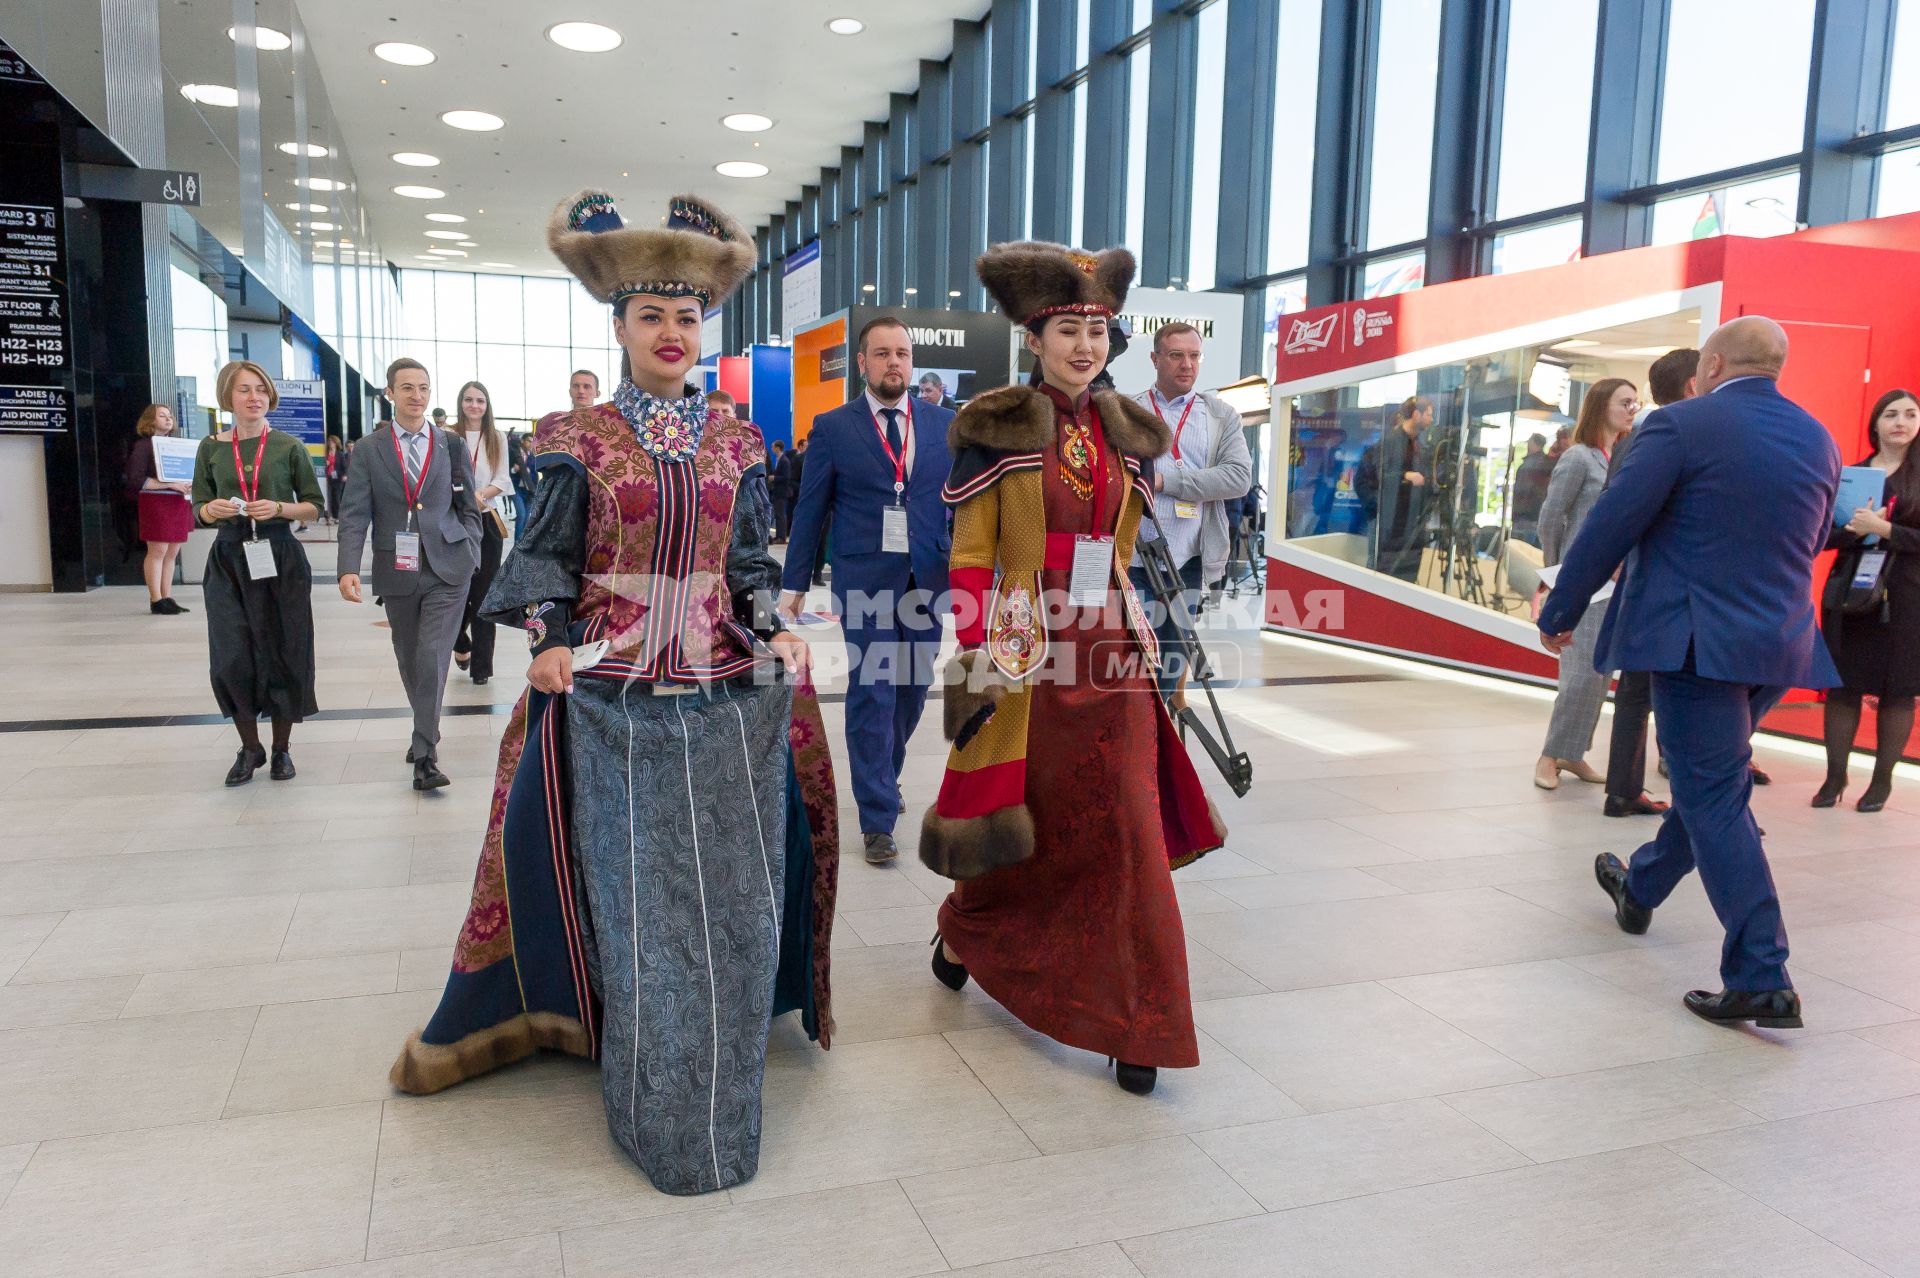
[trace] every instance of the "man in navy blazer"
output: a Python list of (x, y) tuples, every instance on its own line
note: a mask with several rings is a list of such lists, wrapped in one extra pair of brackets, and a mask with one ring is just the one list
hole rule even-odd
[(1632, 449), (1580, 528), (1538, 621), (1548, 650), (1560, 652), (1595, 592), (1626, 562), (1595, 649), (1596, 670), (1648, 671), (1673, 786), (1673, 802), (1658, 834), (1624, 865), (1609, 852), (1598, 856), (1594, 870), (1623, 930), (1639, 935), (1683, 876), (1695, 867), (1724, 930), (1720, 993), (1693, 990), (1684, 997), (1688, 1009), (1710, 1021), (1796, 1028), (1802, 1024), (1800, 1003), (1786, 972), (1787, 941), (1776, 891), (1749, 804), (1752, 728), (1789, 687), (1829, 688), (1840, 681), (1816, 627), (1811, 571), (1830, 529), (1840, 469), (1837, 446), (1821, 423), (1780, 394), (1775, 382), (1787, 358), (1787, 334), (1769, 318), (1746, 315), (1716, 329), (1701, 347), (1696, 397), (1660, 408), (1636, 432)]
[(858, 399), (814, 419), (792, 520), (783, 576), (782, 612), (798, 614), (827, 524), (831, 521), (833, 600), (842, 620), (850, 661), (850, 682), (845, 709), (847, 744), (867, 861), (883, 865), (898, 856), (892, 830), (904, 805), (898, 782), (908, 743), (924, 708), (943, 631), (934, 604), (947, 593), (951, 526), (942, 494), (951, 467), (946, 435), (954, 412), (910, 395), (913, 356), (910, 332), (900, 320), (885, 315), (867, 323), (858, 336), (858, 367), (867, 388)]

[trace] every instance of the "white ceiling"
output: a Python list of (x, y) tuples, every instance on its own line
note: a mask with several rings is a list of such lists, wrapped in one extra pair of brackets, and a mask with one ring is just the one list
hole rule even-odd
[[(920, 61), (950, 54), (953, 20), (984, 17), (991, 0), (594, 0), (537, 6), (514, 0), (313, 0), (300, 10), (379, 245), (400, 266), (423, 267), (429, 211), (464, 214), (475, 249), (448, 264), (466, 270), (497, 261), (531, 274), (557, 266), (545, 245), (544, 224), (556, 202), (585, 186), (610, 190), (630, 223), (661, 215), (671, 194), (693, 190), (757, 229), (861, 138), (864, 121), (886, 119), (890, 94), (917, 88)], [(594, 21), (620, 30), (626, 42), (608, 54), (562, 50), (544, 37), (547, 27), (559, 21)], [(389, 39), (423, 45), (439, 55), (431, 66), (394, 66), (373, 56), (371, 46)], [(439, 122), (441, 112), (465, 107), (504, 117), (505, 128), (491, 133), (463, 132)], [(776, 120), (768, 132), (743, 135), (718, 123), (731, 112), (756, 112)], [(721, 178), (712, 166), (724, 160), (757, 160), (771, 171), (757, 179)], [(438, 187), (447, 198), (425, 202), (391, 194), (401, 183)], [(438, 168), (411, 168), (389, 159), (398, 151), (426, 152), (442, 159)], [(825, 22), (842, 15), (861, 19), (867, 28), (851, 38), (830, 33)]]

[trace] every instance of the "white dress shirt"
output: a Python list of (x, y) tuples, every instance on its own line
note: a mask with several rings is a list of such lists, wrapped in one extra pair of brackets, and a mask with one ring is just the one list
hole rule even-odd
[[(1151, 412), (1155, 410), (1171, 434), (1181, 425), (1182, 415), (1186, 415), (1185, 428), (1179, 432), (1178, 443), (1182, 456), (1177, 456), (1172, 448), (1154, 463), (1157, 472), (1191, 468), (1203, 469), (1208, 465), (1212, 430), (1208, 405), (1194, 390), (1171, 400), (1163, 399), (1157, 389), (1149, 388), (1144, 402)], [(1180, 503), (1169, 493), (1161, 492), (1156, 495), (1156, 512), (1175, 565), (1183, 565), (1197, 555), (1202, 526), (1199, 503)], [(1179, 507), (1186, 506), (1192, 513), (1182, 518)]]
[[(910, 415), (913, 403), (912, 395), (904, 395), (893, 407), (899, 411), (898, 424), (904, 444), (904, 462), (907, 474), (911, 474), (916, 450)], [(880, 438), (884, 439), (887, 420), (882, 411), (889, 407), (875, 397), (870, 388), (863, 395), (872, 419), (870, 425), (878, 425), (880, 432)]]
[(509, 469), (509, 451), (504, 435), (501, 436), (500, 460), (497, 468), (491, 464), (478, 432), (460, 434), (468, 449), (476, 500), (483, 490), (490, 486), (498, 486), (501, 491), (490, 500), (480, 503), (483, 509), (490, 508), (498, 512), (511, 528), (514, 520), (506, 499), (516, 491)]

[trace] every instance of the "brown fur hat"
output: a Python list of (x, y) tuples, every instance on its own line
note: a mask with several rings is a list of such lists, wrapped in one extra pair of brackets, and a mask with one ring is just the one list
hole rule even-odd
[(756, 253), (751, 236), (738, 221), (690, 194), (673, 197), (664, 226), (630, 227), (623, 222), (609, 194), (588, 189), (560, 202), (549, 219), (548, 244), (556, 256), (598, 302), (613, 304), (632, 295), (699, 296), (704, 307), (716, 306), (729, 296), (754, 268)]
[(1029, 327), (1048, 316), (1067, 313), (1111, 316), (1121, 311), (1137, 266), (1133, 254), (1125, 248), (1110, 248), (1096, 254), (1054, 243), (1026, 241), (993, 245), (978, 260), (975, 267), (984, 286), (1010, 319)]

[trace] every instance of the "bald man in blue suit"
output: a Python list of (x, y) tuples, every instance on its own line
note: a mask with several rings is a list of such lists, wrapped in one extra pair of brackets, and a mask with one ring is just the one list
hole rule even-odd
[(1789, 687), (1833, 687), (1839, 678), (1817, 629), (1812, 593), (1812, 568), (1831, 526), (1840, 468), (1837, 446), (1821, 423), (1781, 395), (1776, 383), (1788, 353), (1786, 332), (1768, 318), (1747, 315), (1721, 326), (1701, 346), (1696, 397), (1658, 409), (1635, 433), (1633, 448), (1578, 532), (1538, 621), (1546, 648), (1565, 648), (1592, 595), (1626, 563), (1596, 646), (1598, 670), (1648, 671), (1673, 787), (1673, 803), (1658, 834), (1624, 865), (1611, 852), (1599, 855), (1594, 870), (1623, 930), (1638, 935), (1685, 874), (1696, 868), (1725, 933), (1719, 993), (1695, 990), (1684, 996), (1687, 1008), (1709, 1021), (1794, 1029), (1802, 1025), (1800, 1001), (1786, 972), (1787, 940), (1779, 902), (1750, 804), (1751, 731)]

